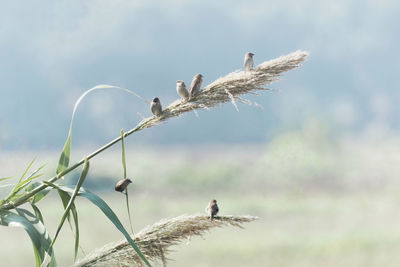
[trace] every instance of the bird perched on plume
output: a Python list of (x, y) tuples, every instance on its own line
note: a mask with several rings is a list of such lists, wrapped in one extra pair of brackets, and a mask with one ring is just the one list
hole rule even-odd
[(150, 107), (152, 112), (155, 116), (160, 116), (162, 112), (162, 107), (160, 101), (158, 97), (155, 97), (152, 102)]
[(196, 74), (193, 78), (192, 83), (191, 81), (190, 95), (193, 96), (194, 96), (199, 93), (203, 82), (203, 78), (202, 74)]
[(246, 54), (244, 60), (244, 67), (245, 71), (249, 71), (253, 70), (254, 61), (253, 58), (254, 54), (249, 52), (247, 53)]
[(115, 187), (115, 191), (122, 192), (124, 192), (130, 183), (131, 183), (133, 182), (129, 179), (128, 178), (118, 181)]
[(189, 97), (189, 93), (184, 82), (179, 80), (176, 83), (176, 88), (178, 95), (182, 97), (183, 99), (187, 99)]
[(213, 201), (212, 199), (207, 207), (206, 206), (206, 211), (209, 216), (210, 216), (210, 220), (212, 221), (214, 217), (219, 211), (218, 204), (217, 206), (217, 202), (214, 198)]

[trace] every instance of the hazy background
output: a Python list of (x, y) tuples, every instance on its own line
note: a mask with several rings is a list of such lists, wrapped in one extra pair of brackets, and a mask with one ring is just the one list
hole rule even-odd
[[(279, 90), (247, 97), (262, 105), (263, 109), (239, 104), (239, 112), (230, 104), (199, 113), (199, 119), (192, 113), (133, 135), (126, 140), (128, 152), (128, 174), (136, 180), (132, 188), (136, 229), (165, 217), (202, 212), (210, 198), (219, 199), (221, 214), (249, 214), (261, 216), (261, 221), (248, 225), (245, 231), (219, 230), (176, 249), (171, 266), (185, 266), (190, 259), (192, 266), (213, 266), (216, 262), (223, 266), (398, 266), (400, 245), (399, 223), (400, 185), (399, 88), (396, 75), (400, 68), (398, 46), (400, 39), (399, 19), (400, 5), (398, 1), (190, 1), (0, 1), (0, 177), (20, 175), (32, 158), (37, 157), (37, 164), (48, 163), (44, 174), (53, 175), (58, 157), (66, 138), (73, 104), (84, 91), (98, 84), (111, 84), (134, 90), (148, 100), (158, 95), (164, 107), (176, 99), (175, 80), (184, 80), (188, 85), (195, 74), (203, 73), (205, 86), (217, 78), (242, 67), (244, 53), (255, 52), (255, 64), (301, 49), (311, 53), (306, 62), (299, 68), (284, 74), (283, 80), (267, 87)], [(73, 128), (72, 161), (76, 161), (118, 135), (121, 128), (132, 129), (145, 116), (150, 116), (149, 107), (135, 97), (119, 91), (103, 90), (88, 96), (79, 107)], [(127, 222), (121, 196), (113, 191), (113, 185), (121, 177), (120, 147), (116, 146), (92, 161), (90, 177), (84, 185), (103, 195)], [(99, 213), (82, 201), (82, 244), (87, 251), (122, 237)], [(0, 228), (1, 240), (14, 240), (0, 255), (8, 265), (31, 265), (34, 259), (29, 239), (22, 230)], [(49, 218), (46, 222), (52, 234), (63, 211), (56, 199), (40, 202)], [(57, 248), (62, 266), (71, 264), (73, 243), (67, 226), (63, 232), (66, 245)], [(0, 192), (5, 194), (10, 187), (2, 186)], [(93, 215), (98, 217), (93, 227)], [(76, 178), (76, 172), (67, 183)]]
[[(183, 118), (136, 136), (132, 142), (169, 144), (222, 142), (229, 143), (267, 141), (279, 132), (297, 127), (309, 117), (318, 117), (338, 133), (363, 131), (374, 123), (397, 130), (399, 122), (399, 107), (396, 103), (399, 93), (395, 76), (400, 66), (398, 47), (400, 36), (397, 14), (400, 9), (398, 1), (282, 1), (278, 3), (267, 1), (197, 1), (2, 1), (0, 12), (0, 70), (1, 86), (0, 105), (1, 149), (60, 149), (64, 141), (73, 105), (81, 93), (95, 85), (104, 83), (133, 89), (149, 100), (158, 95), (165, 106), (176, 98), (175, 81), (182, 78), (188, 85), (195, 73), (203, 73), (206, 85), (219, 77), (242, 67), (243, 55), (248, 51), (254, 51), (256, 64), (299, 49), (311, 51), (311, 56), (303, 67), (285, 75), (285, 80), (269, 87), (280, 89), (280, 93), (266, 93), (256, 101), (264, 106), (264, 110), (240, 106), (241, 113), (236, 113), (231, 105), (209, 112), (201, 112), (198, 120), (191, 113)], [(87, 99), (79, 110), (74, 131), (74, 145), (100, 144), (115, 136), (121, 127), (132, 128), (141, 117), (136, 114), (150, 115), (148, 107), (134, 97), (121, 92), (104, 92), (96, 93)]]

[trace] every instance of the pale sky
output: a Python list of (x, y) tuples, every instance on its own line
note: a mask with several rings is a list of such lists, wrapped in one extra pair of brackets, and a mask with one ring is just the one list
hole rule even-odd
[[(139, 143), (253, 142), (263, 142), (274, 133), (298, 127), (308, 119), (317, 117), (337, 130), (350, 131), (363, 129), (372, 120), (379, 120), (395, 130), (399, 127), (398, 84), (395, 78), (400, 66), (398, 48), (400, 32), (398, 15), (400, 10), (398, 1), (183, 1), (4, 1), (0, 2), (0, 77), (2, 81), (0, 89), (0, 149), (40, 147), (59, 148), (64, 142), (73, 105), (81, 93), (95, 85), (104, 83), (121, 86), (135, 90), (148, 99), (158, 95), (166, 105), (176, 98), (175, 81), (179, 79), (189, 82), (195, 73), (203, 73), (206, 85), (217, 78), (242, 67), (243, 55), (249, 51), (254, 52), (256, 64), (300, 49), (310, 51), (312, 55), (301, 68), (285, 74), (283, 81), (271, 85), (280, 93), (263, 93), (261, 97), (251, 98), (264, 106), (264, 110), (252, 107), (239, 106), (239, 114), (229, 104), (217, 110), (201, 112), (198, 120), (192, 113), (142, 134), (137, 138)], [(74, 134), (76, 143), (102, 143), (117, 135), (121, 127), (132, 128), (139, 119), (138, 111), (145, 116), (150, 116), (149, 108), (135, 99), (120, 93), (105, 92), (90, 96), (78, 111)]]

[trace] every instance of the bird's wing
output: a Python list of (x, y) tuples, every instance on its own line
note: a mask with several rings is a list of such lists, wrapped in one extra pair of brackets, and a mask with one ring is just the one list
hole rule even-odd
[(193, 79), (191, 83), (190, 90), (191, 92), (196, 85), (197, 83), (198, 85), (199, 79)]

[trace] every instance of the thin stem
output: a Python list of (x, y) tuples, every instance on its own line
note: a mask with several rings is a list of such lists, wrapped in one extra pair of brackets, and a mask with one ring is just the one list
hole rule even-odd
[(128, 188), (126, 188), (125, 193), (126, 197), (126, 201), (127, 209), (129, 218), (130, 228), (133, 236), (134, 233), (132, 223), (131, 217), (129, 204), (128, 193)]
[[(189, 101), (176, 101), (171, 104), (164, 110), (160, 116), (155, 116), (145, 119), (134, 128), (123, 135), (126, 137), (135, 132), (157, 125), (170, 118), (179, 116), (183, 113), (205, 108), (208, 109), (216, 106), (222, 103), (231, 102), (233, 98), (249, 104), (249, 101), (244, 101), (240, 96), (246, 94), (253, 93), (259, 90), (270, 90), (264, 86), (278, 80), (282, 72), (290, 70), (299, 66), (305, 59), (308, 55), (308, 52), (302, 51), (297, 51), (290, 54), (271, 60), (262, 63), (255, 68), (250, 72), (238, 72), (236, 71), (218, 79), (205, 87), (200, 94)], [(0, 210), (10, 210), (23, 204), (36, 194), (47, 187), (43, 182), (40, 186), (22, 196), (14, 201), (8, 201), (4, 204), (0, 206)], [(52, 183), (69, 173), (84, 163), (83, 159), (66, 169), (47, 181)], [(98, 154), (120, 141), (122, 137), (118, 137), (112, 141), (86, 157), (89, 160)]]
[(125, 179), (127, 178), (126, 173), (126, 161), (125, 150), (124, 133), (123, 129), (121, 129), (121, 135), (122, 151), (122, 162), (124, 174), (123, 178)]
[[(29, 193), (20, 197), (14, 202), (9, 202), (1, 206), (0, 209), (7, 210), (13, 209), (23, 204), (28, 201), (28, 200), (39, 192), (48, 187), (49, 186), (43, 183)], [(47, 181), (53, 183), (59, 179), (72, 171), (84, 163), (84, 158), (78, 162), (72, 165), (57, 175)], [(121, 137), (116, 138), (107, 144), (85, 157), (89, 160), (110, 147), (119, 142), (123, 138)], [(134, 128), (124, 134), (124, 137), (126, 137), (137, 131), (142, 130), (143, 124), (139, 124)]]

